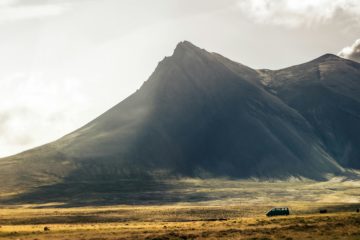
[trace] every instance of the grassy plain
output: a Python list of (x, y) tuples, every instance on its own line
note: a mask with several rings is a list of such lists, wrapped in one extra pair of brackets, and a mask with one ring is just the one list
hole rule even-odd
[[(58, 203), (10, 205), (2, 205), (0, 209), (0, 239), (44, 240), (49, 239), (88, 240), (145, 239), (297, 239), (360, 239), (360, 213), (356, 213), (356, 209), (360, 207), (360, 181), (343, 181), (339, 178), (326, 182), (297, 181), (289, 182), (271, 182), (216, 180), (185, 180), (187, 189), (178, 190), (177, 194), (182, 194), (183, 201), (172, 202), (164, 201), (157, 204), (111, 205), (84, 206), (70, 207), (63, 203)], [(268, 209), (276, 206), (285, 206), (290, 208), (291, 216), (267, 218), (264, 214)], [(327, 209), (328, 213), (324, 214), (318, 214), (320, 209)], [(147, 193), (147, 197), (158, 193)], [(44, 227), (48, 227), (50, 231), (44, 231)], [(194, 196), (201, 197), (194, 200)]]

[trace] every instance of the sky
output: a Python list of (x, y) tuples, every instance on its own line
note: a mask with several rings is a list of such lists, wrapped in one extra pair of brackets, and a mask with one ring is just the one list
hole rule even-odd
[(55, 140), (87, 123), (137, 90), (150, 75), (165, 56), (170, 56), (178, 42), (187, 40), (200, 47), (212, 52), (217, 52), (233, 60), (255, 68), (277, 69), (305, 62), (327, 53), (337, 54), (342, 57), (360, 61), (360, 0), (151, 0), (0, 0), (0, 103), (0, 157), (11, 155)]

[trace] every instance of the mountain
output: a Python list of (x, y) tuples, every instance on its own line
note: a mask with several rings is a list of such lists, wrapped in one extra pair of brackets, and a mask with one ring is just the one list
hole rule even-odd
[[(139, 190), (139, 186), (151, 180), (190, 177), (211, 177), (277, 179), (300, 177), (322, 180), (328, 175), (344, 175), (348, 173), (347, 168), (360, 168), (360, 154), (358, 148), (360, 141), (360, 64), (330, 55), (325, 55), (308, 63), (276, 71), (266, 70), (255, 70), (230, 60), (218, 54), (208, 52), (186, 41), (178, 44), (173, 55), (162, 60), (150, 77), (136, 92), (114, 107), (81, 128), (52, 143), (0, 160), (1, 192), (30, 192), (44, 186), (53, 191), (63, 184), (71, 185), (73, 191), (82, 191), (83, 182), (99, 186), (100, 182), (120, 181), (124, 182), (135, 181), (140, 184), (126, 186), (127, 190)], [(47, 192), (41, 192), (43, 198)]]
[(277, 71), (268, 72), (267, 77), (267, 87), (286, 104), (297, 111), (310, 123), (313, 128), (315, 133), (324, 145), (326, 152), (334, 158), (340, 164), (344, 167), (360, 169), (360, 68), (360, 64), (349, 60), (346, 60), (334, 55), (327, 54), (319, 58), (304, 64), (299, 65)]

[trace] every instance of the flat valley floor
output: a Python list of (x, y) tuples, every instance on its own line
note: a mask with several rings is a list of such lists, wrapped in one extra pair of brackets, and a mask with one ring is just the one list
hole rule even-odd
[[(301, 239), (360, 239), (360, 213), (355, 212), (360, 206), (360, 181), (344, 181), (340, 179), (336, 179), (326, 182), (271, 182), (216, 180), (186, 180), (188, 188), (176, 193), (189, 197), (200, 193), (212, 196), (205, 201), (191, 200), (178, 202), (154, 204), (75, 206), (71, 207), (62, 203), (37, 203), (17, 205), (2, 205), (0, 209), (0, 239), (43, 240), (51, 239), (84, 240), (147, 239)], [(290, 207), (291, 216), (273, 217), (269, 218), (265, 216), (265, 212), (273, 207)], [(328, 213), (322, 214), (318, 213), (320, 209), (326, 209)], [(157, 193), (147, 193), (148, 197)]]

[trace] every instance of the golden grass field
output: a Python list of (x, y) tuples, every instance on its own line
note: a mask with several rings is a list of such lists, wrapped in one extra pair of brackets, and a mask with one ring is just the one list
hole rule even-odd
[[(217, 197), (207, 201), (166, 203), (159, 205), (125, 205), (70, 207), (60, 203), (17, 205), (2, 205), (0, 209), (0, 239), (44, 240), (51, 239), (83, 240), (120, 239), (325, 239), (360, 239), (360, 213), (355, 212), (360, 206), (360, 193), (359, 182), (353, 181), (305, 182), (243, 182), (229, 181), (221, 183), (208, 181), (204, 182), (197, 180), (194, 189), (187, 191), (214, 193)], [(291, 212), (290, 216), (267, 218), (264, 213), (269, 209), (277, 206), (285, 206), (290, 208)], [(319, 213), (319, 209), (327, 209), (329, 213), (323, 214)], [(44, 231), (45, 227), (49, 227), (50, 231)]]

